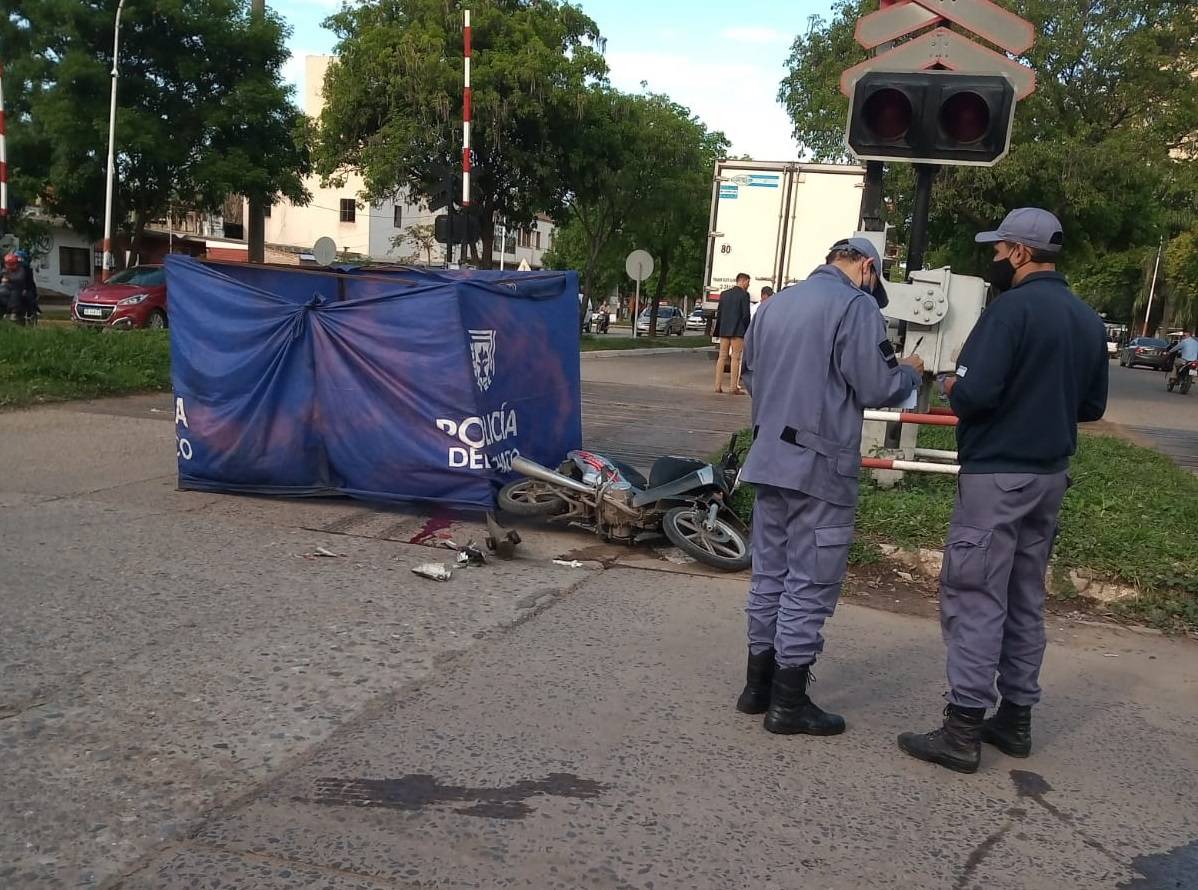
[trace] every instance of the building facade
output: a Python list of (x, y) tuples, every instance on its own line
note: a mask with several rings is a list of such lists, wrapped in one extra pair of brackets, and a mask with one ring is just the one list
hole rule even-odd
[[(439, 244), (428, 246), (421, 241), (432, 228), (437, 214), (428, 210), (425, 201), (402, 194), (398, 198), (368, 205), (359, 199), (365, 183), (360, 175), (350, 172), (339, 187), (324, 187), (318, 177), (309, 177), (305, 183), (313, 198), (307, 206), (298, 206), (282, 199), (268, 208), (264, 231), (269, 256), (300, 256), (311, 251), (318, 238), (330, 237), (344, 256), (374, 261), (437, 266), (445, 263), (445, 247)], [(493, 258), (495, 265), (517, 268), (523, 260), (532, 269), (540, 269), (553, 237), (553, 223), (546, 217), (538, 217), (533, 229), (509, 232), (502, 257), (500, 240), (497, 236)], [(332, 56), (311, 54), (305, 58), (303, 83), (301, 91), (302, 109), (309, 117), (318, 118), (324, 106), (323, 84)]]

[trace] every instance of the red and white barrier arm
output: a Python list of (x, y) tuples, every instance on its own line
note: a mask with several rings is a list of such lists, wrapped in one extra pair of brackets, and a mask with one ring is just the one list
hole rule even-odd
[(922, 458), (935, 461), (947, 461), (954, 462), (958, 460), (958, 451), (948, 450), (914, 448), (914, 456), (917, 458)]
[(957, 426), (958, 418), (953, 415), (906, 412), (900, 412), (881, 410), (865, 410), (864, 415), (864, 420), (905, 423), (938, 426)]
[(961, 468), (957, 465), (920, 461), (910, 461), (898, 459), (862, 458), (861, 463), (862, 468), (887, 470), (936, 473), (958, 475)]

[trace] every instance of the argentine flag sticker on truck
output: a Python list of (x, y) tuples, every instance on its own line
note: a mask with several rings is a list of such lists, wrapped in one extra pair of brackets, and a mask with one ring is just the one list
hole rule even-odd
[(749, 176), (748, 186), (758, 188), (780, 188), (780, 175), (776, 174), (753, 174)]

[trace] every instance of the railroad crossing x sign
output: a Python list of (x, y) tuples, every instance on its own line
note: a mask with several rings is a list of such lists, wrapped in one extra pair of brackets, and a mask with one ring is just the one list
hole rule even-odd
[[(1034, 29), (1031, 23), (988, 0), (900, 0), (858, 20), (856, 39), (865, 49), (872, 49), (933, 25), (949, 22), (1010, 53), (1019, 54), (1030, 48), (1034, 41)], [(1035, 89), (1035, 75), (1032, 69), (944, 27), (937, 28), (855, 66), (842, 73), (841, 92), (851, 97), (854, 83), (860, 76), (870, 71), (917, 71), (932, 68), (944, 68), (963, 73), (1006, 75), (1015, 87), (1017, 98), (1023, 99)]]

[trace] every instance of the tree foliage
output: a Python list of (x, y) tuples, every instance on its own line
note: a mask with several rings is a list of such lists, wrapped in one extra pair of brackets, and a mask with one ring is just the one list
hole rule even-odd
[[(1154, 251), (1159, 238), (1189, 226), (1197, 211), (1198, 180), (1193, 163), (1177, 152), (1198, 130), (1198, 94), (1192, 74), (1198, 70), (1198, 20), (1192, 0), (997, 0), (1036, 25), (1037, 43), (1021, 60), (1037, 69), (1038, 90), (1017, 106), (1012, 153), (994, 168), (945, 168), (936, 182), (931, 223), (931, 242), (937, 259), (979, 271), (986, 256), (971, 243), (974, 231), (994, 225), (1010, 208), (1031, 205), (1049, 208), (1061, 216), (1067, 238), (1066, 267), (1097, 279), (1096, 267), (1112, 261), (1129, 284), (1144, 249)], [(830, 19), (813, 19), (807, 32), (796, 39), (779, 96), (791, 115), (796, 140), (814, 159), (837, 160), (844, 157), (843, 134), (848, 105), (837, 89), (840, 72), (866, 55), (852, 39), (856, 18), (878, 7), (874, 0), (839, 0)], [(886, 186), (890, 222), (898, 224), (901, 238), (909, 215), (912, 177), (909, 165), (889, 165)]]
[(1192, 228), (1178, 235), (1168, 246), (1165, 263), (1168, 291), (1174, 322), (1193, 331), (1198, 324), (1198, 228)]
[[(268, 197), (280, 193), (298, 204), (308, 200), (301, 178), (308, 168), (304, 119), (290, 100), (291, 88), (282, 81), (281, 68), (290, 55), (285, 46), (286, 28), (275, 14), (254, 20), (245, 0), (128, 0), (122, 15), (116, 139), (116, 225), (128, 222), (136, 240), (147, 223), (164, 215), (171, 202), (215, 211), (231, 193)], [(39, 198), (49, 211), (62, 215), (72, 227), (95, 238), (102, 232), (115, 0), (0, 0), (0, 41), (5, 53), (5, 97), (9, 115), (9, 155), (15, 190), (27, 200)]]
[[(703, 265), (705, 261), (713, 175), (716, 161), (726, 154), (729, 144), (723, 133), (708, 131), (705, 125), (686, 108), (661, 95), (650, 95), (642, 98), (645, 122), (638, 143), (638, 160), (645, 168), (645, 188), (625, 228), (637, 246), (647, 250), (655, 258), (655, 279), (652, 283), (652, 304), (655, 308), (664, 296), (678, 294), (697, 295), (702, 287)], [(651, 334), (656, 334), (656, 314), (651, 322)]]
[[(352, 168), (364, 175), (366, 200), (394, 198), (405, 188), (418, 194), (432, 195), (444, 172), (460, 166), (462, 133), (463, 36), (461, 8), (445, 0), (369, 0), (332, 16), (327, 22), (337, 36), (336, 59), (326, 77), (316, 156), (318, 171), (334, 180)], [(478, 0), (472, 4), (472, 131), (474, 203), (482, 221), (482, 265), (490, 265), (495, 221), (501, 217), (513, 226), (531, 226), (536, 212), (549, 208), (560, 189), (557, 138), (575, 124), (586, 85), (606, 76), (606, 65), (596, 45), (601, 41), (597, 27), (579, 8), (556, 0)]]
[(646, 249), (655, 259), (655, 273), (644, 289), (654, 303), (673, 292), (696, 293), (701, 284), (711, 192), (711, 175), (716, 161), (729, 147), (724, 134), (710, 131), (688, 109), (659, 94), (625, 94), (603, 85), (589, 89), (577, 127), (573, 128), (561, 147), (562, 186), (557, 201), (558, 215), (568, 234), (558, 253), (573, 250), (588, 294), (608, 291), (610, 281), (624, 281), (623, 258), (633, 248)]

